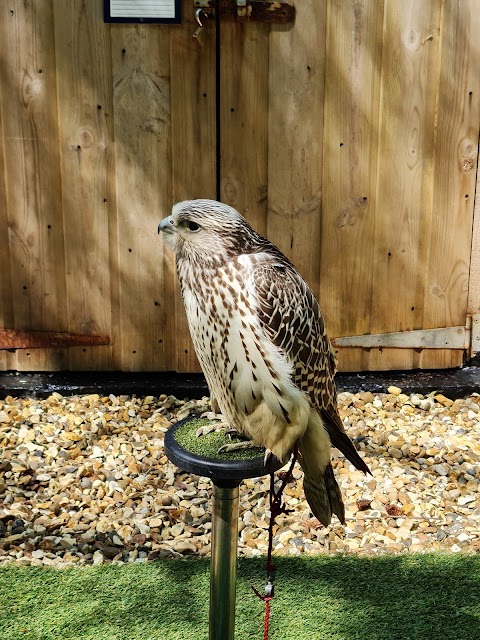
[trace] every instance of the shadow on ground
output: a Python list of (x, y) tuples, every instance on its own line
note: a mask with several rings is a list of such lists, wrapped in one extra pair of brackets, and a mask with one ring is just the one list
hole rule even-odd
[[(277, 591), (272, 607), (271, 638), (279, 640), (327, 639), (332, 640), (455, 640), (477, 640), (480, 626), (480, 556), (447, 556), (438, 554), (376, 558), (340, 557), (302, 557), (277, 559)], [(0, 569), (0, 640), (23, 638), (29, 640), (207, 640), (208, 633), (209, 563), (204, 560), (171, 560), (144, 564), (94, 567), (56, 571), (51, 569), (7, 566)], [(236, 640), (260, 638), (262, 634), (264, 605), (250, 590), (252, 583), (261, 590), (264, 582), (263, 559), (241, 559), (239, 563), (236, 632)]]

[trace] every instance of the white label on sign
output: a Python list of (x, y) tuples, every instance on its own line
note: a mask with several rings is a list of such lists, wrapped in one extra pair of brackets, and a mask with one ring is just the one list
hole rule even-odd
[(175, 0), (111, 0), (110, 5), (110, 10), (112, 18), (116, 17), (135, 18), (175, 18)]

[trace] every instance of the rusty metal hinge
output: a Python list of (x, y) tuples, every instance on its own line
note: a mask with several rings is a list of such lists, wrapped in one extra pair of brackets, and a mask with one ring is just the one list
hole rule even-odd
[(11, 329), (0, 329), (0, 349), (5, 350), (35, 348), (52, 348), (80, 346), (93, 346), (106, 345), (110, 344), (110, 336), (94, 335), (74, 334), (66, 332), (40, 331), (26, 331)]
[[(284, 24), (294, 22), (296, 12), (295, 7), (285, 2), (265, 0), (220, 0), (219, 4), (220, 20), (235, 20), (241, 22), (258, 22), (270, 24)], [(194, 5), (196, 9), (201, 9), (203, 14), (210, 17), (215, 15), (215, 0), (194, 0)]]
[(467, 350), (469, 358), (480, 352), (480, 313), (467, 316), (466, 326), (460, 326), (376, 334), (370, 334), (335, 338), (331, 341), (334, 347), (347, 348), (359, 347), (364, 348), (427, 349)]

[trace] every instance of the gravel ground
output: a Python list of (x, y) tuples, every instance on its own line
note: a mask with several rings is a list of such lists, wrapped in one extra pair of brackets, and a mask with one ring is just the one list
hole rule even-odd
[[(87, 395), (68, 397), (55, 393), (43, 400), (7, 397), (0, 405), (0, 561), (20, 564), (65, 566), (109, 562), (143, 562), (160, 557), (179, 557), (190, 554), (208, 555), (210, 550), (210, 481), (183, 473), (168, 462), (163, 449), (164, 435), (170, 424), (192, 412), (208, 411), (208, 400), (181, 401), (171, 396), (141, 397)], [(338, 454), (333, 462), (346, 504), (346, 526), (336, 521), (325, 529), (312, 517), (302, 492), (302, 473), (297, 467), (285, 491), (291, 513), (279, 517), (274, 542), (275, 554), (323, 553), (353, 553), (372, 555), (430, 551), (480, 552), (480, 395), (453, 401), (440, 394), (407, 396), (394, 386), (388, 394), (342, 393), (339, 397), (340, 410), (346, 429), (374, 474), (365, 478)], [(267, 552), (268, 500), (268, 478), (247, 480), (240, 486), (241, 501), (239, 553), (246, 557)]]

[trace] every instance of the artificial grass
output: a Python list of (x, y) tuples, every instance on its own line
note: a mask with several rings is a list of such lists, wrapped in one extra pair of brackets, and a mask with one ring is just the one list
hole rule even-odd
[[(276, 558), (277, 570), (276, 596), (272, 604), (271, 640), (478, 640), (480, 633), (480, 556), (431, 554), (364, 558), (352, 556)], [(187, 560), (167, 560), (138, 564), (115, 565), (57, 570), (42, 568), (8, 566), (0, 567), (0, 640), (208, 640), (209, 565), (207, 560)], [(250, 590), (251, 583), (262, 590), (264, 581), (264, 559), (240, 559), (237, 585), (236, 640), (262, 639), (264, 605)]]
[(185, 449), (196, 455), (214, 459), (225, 460), (250, 459), (264, 455), (264, 449), (258, 448), (243, 449), (226, 453), (222, 452), (218, 454), (218, 449), (225, 444), (232, 444), (246, 442), (234, 435), (229, 435), (225, 429), (208, 433), (199, 437), (195, 435), (199, 427), (215, 424), (216, 421), (209, 420), (205, 418), (194, 418), (188, 420), (177, 428), (175, 434), (175, 438), (179, 445)]

